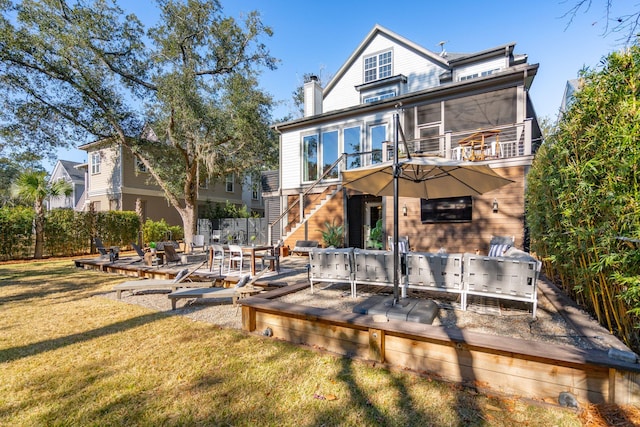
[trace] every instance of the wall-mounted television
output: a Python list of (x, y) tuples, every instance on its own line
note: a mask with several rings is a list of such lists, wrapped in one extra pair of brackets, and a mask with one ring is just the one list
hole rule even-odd
[(472, 196), (465, 196), (463, 197), (458, 197), (431, 199), (421, 199), (421, 219), (422, 223), (464, 222), (470, 222), (472, 219)]

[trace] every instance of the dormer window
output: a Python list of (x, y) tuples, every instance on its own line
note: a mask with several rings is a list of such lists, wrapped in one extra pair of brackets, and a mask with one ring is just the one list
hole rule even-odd
[(370, 56), (364, 58), (364, 82), (366, 83), (392, 76), (392, 50), (387, 51)]

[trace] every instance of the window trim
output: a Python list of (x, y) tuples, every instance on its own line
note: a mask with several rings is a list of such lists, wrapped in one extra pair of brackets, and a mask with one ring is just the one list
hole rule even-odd
[(234, 174), (230, 174), (225, 177), (225, 191), (229, 193), (233, 193), (235, 190), (235, 179)]
[(146, 165), (139, 160), (138, 157), (134, 156), (134, 164), (135, 172), (138, 173), (148, 173), (148, 171), (146, 167)]
[(100, 152), (93, 152), (91, 155), (91, 175), (96, 175), (101, 173), (101, 157), (102, 157)]
[[(386, 50), (371, 54), (363, 57), (363, 61), (362, 65), (363, 69), (363, 81), (365, 84), (393, 76), (393, 49), (386, 49)], [(381, 66), (381, 59), (384, 60)]]

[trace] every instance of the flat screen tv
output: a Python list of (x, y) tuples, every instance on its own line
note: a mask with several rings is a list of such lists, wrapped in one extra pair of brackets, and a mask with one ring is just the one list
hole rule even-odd
[(472, 219), (472, 196), (466, 196), (464, 197), (441, 198), (435, 199), (421, 199), (421, 219), (422, 223), (435, 223), (458, 222), (470, 222)]

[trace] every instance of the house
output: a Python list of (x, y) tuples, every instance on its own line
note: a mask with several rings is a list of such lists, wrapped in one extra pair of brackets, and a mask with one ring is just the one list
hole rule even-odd
[[(142, 163), (126, 148), (103, 141), (95, 141), (78, 147), (87, 152), (88, 160), (85, 166), (86, 176), (86, 192), (84, 200), (84, 210), (88, 209), (91, 204), (96, 211), (118, 210), (135, 211), (138, 203), (143, 217), (156, 221), (164, 218), (169, 225), (182, 225), (182, 221), (176, 209), (169, 204), (160, 188), (155, 182)], [(201, 183), (198, 192), (198, 213), (200, 218), (208, 203), (214, 204), (219, 203), (223, 205), (229, 202), (241, 207), (244, 203), (243, 196), (252, 204), (247, 204), (248, 208), (259, 212), (262, 207), (261, 195), (245, 191), (246, 184), (243, 179), (229, 174), (224, 182), (214, 183), (207, 181)]]
[(560, 108), (559, 110), (561, 115), (567, 112), (575, 98), (575, 93), (579, 91), (584, 83), (583, 79), (572, 79), (567, 81), (561, 102)]
[(50, 184), (59, 180), (64, 180), (70, 183), (72, 188), (72, 192), (70, 196), (59, 196), (48, 198), (48, 209), (61, 208), (67, 208), (81, 210), (84, 203), (85, 179), (85, 175), (81, 163), (64, 160), (58, 160), (53, 169), (49, 180)]
[(275, 185), (271, 175), (269, 185), (263, 185), (265, 204), (269, 209), (278, 208), (278, 216), (269, 211), (271, 240), (284, 239), (286, 245), (293, 246), (296, 240), (321, 240), (326, 221), (345, 225), (345, 246), (363, 247), (378, 219), (382, 219), (385, 237), (391, 235), (393, 228), (392, 197), (378, 197), (343, 189), (340, 182), (341, 171), (386, 160), (394, 139), (394, 116), (398, 116), (400, 138), (414, 156), (434, 155), (488, 164), (501, 175), (515, 182), (482, 196), (451, 199), (422, 199), (400, 198), (401, 213), (398, 224), (401, 236), (408, 236), (412, 249), (434, 252), (442, 248), (450, 252), (478, 251), (486, 253), (492, 235), (514, 236), (517, 247), (527, 247), (524, 207), (525, 179), (542, 136), (528, 91), (538, 70), (538, 64), (529, 64), (527, 55), (515, 53), (515, 42), (468, 54), (433, 52), (377, 24), (323, 88), (315, 77), (304, 85), (304, 117), (273, 125), (280, 138), (280, 168)]

